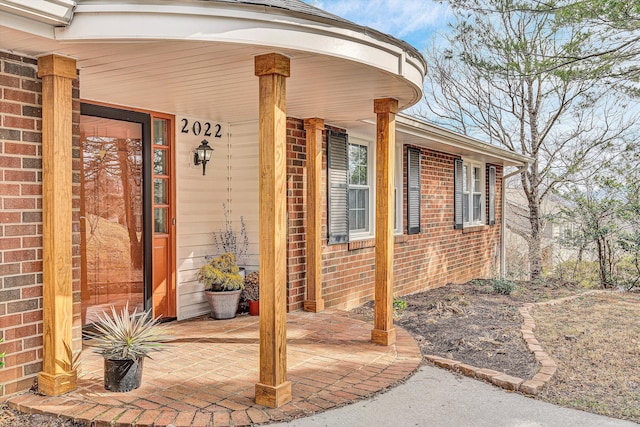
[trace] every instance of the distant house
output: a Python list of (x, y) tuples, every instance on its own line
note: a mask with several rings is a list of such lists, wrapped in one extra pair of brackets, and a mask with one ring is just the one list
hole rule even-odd
[[(528, 243), (524, 236), (530, 235), (529, 210), (526, 198), (521, 188), (505, 187), (505, 220), (506, 224), (505, 243), (507, 256), (505, 260), (507, 273), (510, 276), (525, 279), (529, 276)], [(546, 198), (541, 206), (542, 222), (541, 241), (543, 268), (549, 271), (562, 262), (576, 259), (578, 255), (578, 250), (568, 244), (571, 236), (576, 232), (578, 225), (561, 215), (562, 209), (567, 204), (560, 196), (551, 195)]]
[[(290, 399), (290, 385), (279, 369), (286, 355), (285, 313), (292, 310), (320, 311), (326, 307), (349, 308), (374, 298), (377, 306), (372, 341), (385, 345), (394, 344), (391, 297), (495, 274), (503, 247), (502, 178), (504, 166), (524, 166), (527, 158), (397, 113), (420, 101), (427, 64), (415, 48), (388, 35), (355, 24), (296, 0), (244, 1), (95, 1), (49, 0), (25, 3), (13, 0), (0, 0), (0, 185), (1, 325), (8, 365), (0, 371), (3, 396), (30, 388), (38, 375), (40, 392), (57, 395), (75, 388), (75, 372), (65, 370), (66, 346), (81, 347), (81, 331), (97, 309), (126, 302), (170, 318), (184, 319), (206, 313), (208, 309), (195, 273), (205, 256), (216, 252), (211, 233), (223, 226), (223, 202), (237, 230), (243, 217), (250, 244), (247, 269), (261, 271), (261, 343), (266, 346), (257, 393), (261, 403), (275, 407)], [(206, 167), (193, 156), (201, 144), (215, 149)]]

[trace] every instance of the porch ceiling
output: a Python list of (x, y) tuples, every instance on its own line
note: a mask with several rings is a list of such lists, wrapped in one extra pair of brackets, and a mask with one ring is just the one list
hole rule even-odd
[(298, 50), (267, 47), (261, 45), (210, 41), (175, 40), (149, 41), (131, 40), (79, 42), (54, 40), (4, 26), (0, 25), (0, 49), (36, 57), (50, 53), (65, 55), (75, 58), (80, 72), (80, 94), (82, 99), (227, 122), (239, 122), (258, 119), (258, 78), (254, 76), (254, 56), (275, 51), (291, 57), (291, 76), (287, 81), (287, 115), (301, 118), (319, 117), (328, 122), (348, 122), (376, 117), (373, 113), (373, 99), (387, 97), (398, 98), (402, 107), (412, 105), (421, 97), (421, 91), (400, 75), (373, 66), (343, 58)]

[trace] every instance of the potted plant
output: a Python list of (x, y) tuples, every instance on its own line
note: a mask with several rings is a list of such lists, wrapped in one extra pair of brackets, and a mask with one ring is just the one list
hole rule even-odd
[(244, 289), (242, 292), (242, 300), (246, 301), (249, 310), (249, 314), (254, 316), (259, 315), (259, 272), (255, 271), (247, 275), (244, 281)]
[(150, 310), (138, 314), (136, 309), (129, 314), (128, 303), (119, 314), (112, 305), (110, 317), (106, 312), (97, 315), (98, 319), (93, 325), (94, 330), (85, 332), (86, 336), (95, 340), (94, 351), (104, 356), (104, 383), (105, 389), (116, 392), (125, 392), (139, 388), (141, 383), (144, 357), (150, 357), (148, 353), (164, 350), (164, 343), (168, 340), (164, 326), (159, 324), (159, 318), (154, 319)]
[[(231, 253), (235, 255), (236, 261), (238, 263), (242, 263), (247, 255), (249, 243), (243, 216), (240, 217), (240, 229), (238, 233), (235, 231), (229, 218), (229, 211), (225, 202), (223, 203), (224, 223), (224, 227), (219, 229), (219, 231), (212, 233), (215, 247), (218, 254)], [(244, 277), (244, 267), (239, 267), (242, 276)]]
[(204, 285), (205, 289), (205, 293), (211, 309), (211, 317), (218, 320), (234, 318), (238, 308), (241, 293), (244, 286), (244, 282), (236, 262), (236, 258), (235, 254), (229, 252), (213, 258), (199, 269), (197, 276), (198, 281)]

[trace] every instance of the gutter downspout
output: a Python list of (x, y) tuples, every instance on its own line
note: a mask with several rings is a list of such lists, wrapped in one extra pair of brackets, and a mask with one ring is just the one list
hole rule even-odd
[(501, 203), (501, 210), (502, 216), (501, 220), (500, 255), (500, 277), (504, 279), (506, 272), (506, 248), (505, 244), (506, 224), (506, 198), (505, 183), (507, 179), (515, 175), (523, 172), (527, 166), (520, 166), (514, 171), (502, 176)]

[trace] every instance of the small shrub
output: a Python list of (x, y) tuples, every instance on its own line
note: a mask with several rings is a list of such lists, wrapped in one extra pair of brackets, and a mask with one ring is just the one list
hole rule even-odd
[(494, 293), (509, 295), (516, 289), (516, 284), (508, 279), (502, 278), (495, 278), (490, 280), (491, 287)]
[(407, 302), (404, 300), (400, 298), (396, 297), (394, 297), (393, 302), (393, 307), (394, 311), (399, 312), (404, 311), (407, 307)]
[(220, 228), (218, 232), (213, 232), (213, 238), (218, 254), (231, 253), (235, 255), (237, 261), (240, 262), (246, 257), (248, 250), (249, 243), (243, 216), (240, 217), (240, 230), (238, 234), (233, 228), (231, 221), (229, 218), (230, 213), (225, 202), (223, 203), (224, 221), (224, 228)]
[(225, 253), (217, 257), (212, 259), (206, 264), (201, 267), (197, 274), (197, 280), (203, 284), (206, 290), (215, 292), (240, 290), (244, 288), (244, 282), (242, 277), (239, 272), (239, 268), (236, 264), (236, 256), (232, 253)]
[(259, 300), (260, 293), (259, 284), (259, 272), (255, 271), (247, 275), (244, 281), (244, 288), (242, 294), (242, 298), (247, 301), (251, 300), (255, 301)]
[[(1, 352), (3, 353), (0, 353), (0, 368), (4, 367), (4, 362), (5, 352)], [(4, 341), (1, 337), (0, 339), (0, 343)], [(0, 390), (2, 387), (2, 385), (0, 385)]]

